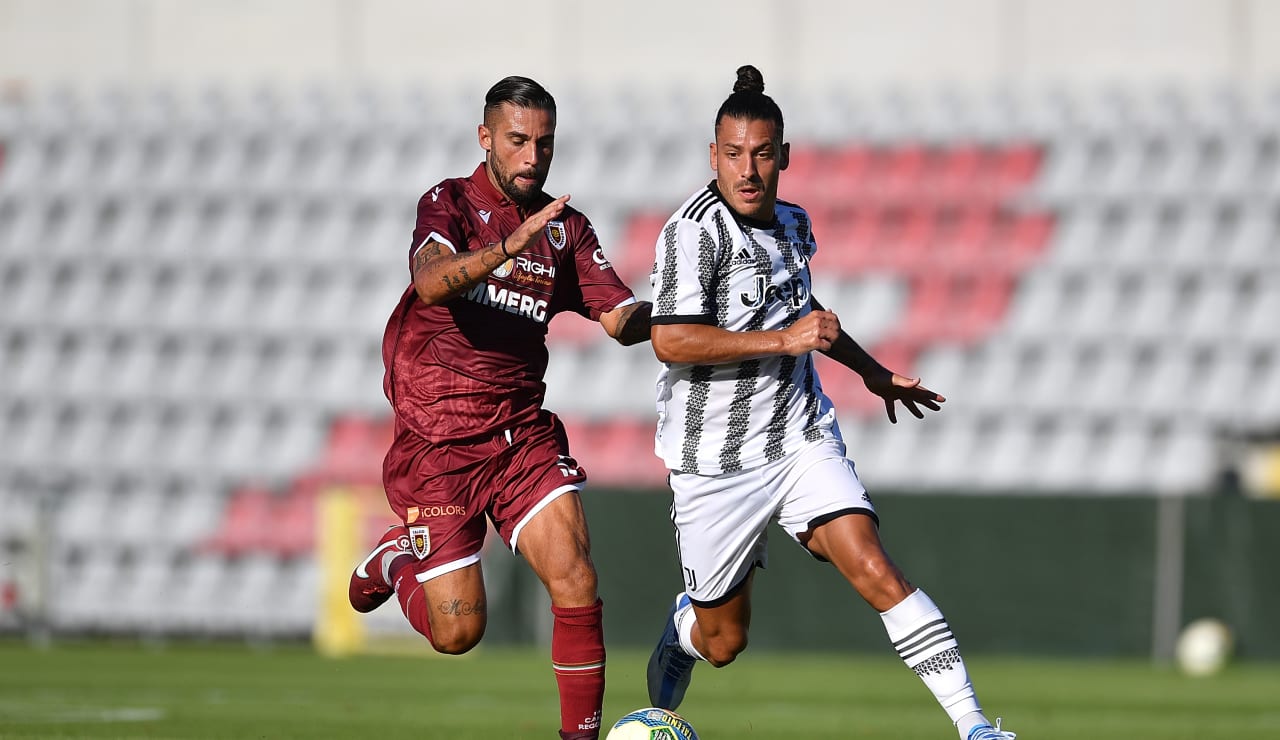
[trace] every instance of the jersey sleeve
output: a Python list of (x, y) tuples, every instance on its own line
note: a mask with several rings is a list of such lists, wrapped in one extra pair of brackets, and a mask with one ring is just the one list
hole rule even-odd
[(804, 247), (807, 251), (806, 258), (811, 260), (818, 250), (818, 245), (811, 218), (807, 212), (803, 212), (803, 241)]
[(409, 262), (411, 270), (414, 258), (426, 243), (433, 240), (443, 244), (455, 253), (467, 249), (467, 241), (463, 228), (463, 220), (455, 200), (456, 190), (447, 180), (424, 194), (419, 201), (412, 245), (409, 254)]
[(651, 276), (653, 291), (652, 324), (677, 324), (681, 323), (716, 324), (717, 252), (717, 244), (708, 231), (697, 222), (677, 216), (665, 225), (657, 241), (655, 268)]
[(605, 255), (594, 228), (584, 216), (581, 220), (581, 233), (577, 241), (574, 256), (582, 305), (578, 312), (597, 322), (601, 314), (607, 313), (620, 306), (635, 302), (634, 293), (620, 278)]

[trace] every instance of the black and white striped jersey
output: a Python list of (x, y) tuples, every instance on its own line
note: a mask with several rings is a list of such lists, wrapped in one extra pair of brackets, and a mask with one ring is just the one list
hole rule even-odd
[[(811, 311), (809, 261), (817, 250), (808, 215), (801, 207), (778, 200), (772, 224), (736, 216), (712, 183), (689, 198), (666, 223), (657, 240), (655, 265), (651, 277), (654, 324), (700, 323), (735, 331), (784, 329)], [(707, 475), (736, 472), (777, 460), (809, 441), (840, 436), (832, 404), (822, 389), (810, 354), (798, 357), (778, 356), (714, 365), (665, 363), (657, 383), (658, 426), (655, 449), (670, 470)]]

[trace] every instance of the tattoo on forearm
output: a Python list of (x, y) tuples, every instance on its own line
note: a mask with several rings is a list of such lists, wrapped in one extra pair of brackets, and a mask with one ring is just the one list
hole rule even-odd
[(415, 274), (424, 269), (430, 261), (442, 255), (441, 245), (434, 241), (429, 241), (415, 254), (413, 272)]
[(487, 270), (491, 270), (495, 269), (506, 262), (508, 258), (503, 255), (501, 245), (496, 243), (489, 249), (482, 252), (481, 263)]
[[(501, 250), (500, 245), (495, 244), (486, 249), (460, 254), (447, 253), (440, 244), (430, 240), (415, 255), (413, 265), (413, 274), (416, 282), (420, 280), (428, 282), (438, 280), (449, 296), (463, 292), (482, 280), (487, 275), (507, 261)], [(467, 266), (476, 269), (476, 253), (481, 271), (480, 277), (473, 277)]]
[(447, 274), (443, 274), (441, 279), (447, 290), (451, 293), (460, 292), (466, 288), (466, 284), (455, 275)]
[(482, 600), (474, 602), (465, 601), (460, 599), (453, 599), (455, 600), (444, 601), (439, 604), (438, 609), (441, 614), (451, 616), (458, 616), (481, 615), (485, 614), (486, 608), (486, 603)]

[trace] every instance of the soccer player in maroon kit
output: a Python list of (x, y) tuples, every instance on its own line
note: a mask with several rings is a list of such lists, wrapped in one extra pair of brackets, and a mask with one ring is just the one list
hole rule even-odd
[(523, 556), (548, 591), (554, 618), (551, 658), (560, 693), (562, 739), (598, 739), (604, 687), (605, 653), (597, 583), (579, 491), (587, 476), (570, 454), (564, 430), (556, 416), (543, 408), (547, 322), (558, 313), (571, 310), (600, 322), (607, 333), (625, 346), (649, 339), (650, 303), (638, 302), (610, 265), (586, 216), (568, 206), (569, 195), (553, 198), (542, 191), (554, 153), (555, 100), (540, 84), (524, 77), (507, 77), (488, 90), (478, 137), (486, 159), (469, 177), (444, 180), (421, 197), (409, 258), (412, 280), (384, 334), (384, 388), (395, 412), (395, 438), (384, 462), (384, 484), (389, 504), (405, 524), (392, 527), (352, 574), (349, 596), (356, 611), (369, 612), (396, 594), (407, 620), (441, 653), (462, 654), (479, 643), (486, 625), (486, 599), (479, 557), (489, 519), (506, 545)]

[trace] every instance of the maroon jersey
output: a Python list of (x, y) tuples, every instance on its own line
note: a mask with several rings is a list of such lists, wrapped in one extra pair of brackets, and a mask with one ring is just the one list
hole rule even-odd
[[(528, 249), (495, 270), (483, 281), (442, 305), (430, 306), (421, 301), (411, 283), (390, 319), (383, 339), (384, 389), (400, 422), (432, 443), (484, 436), (536, 418), (545, 394), (544, 376), (548, 359), (546, 343), (547, 324), (555, 314), (570, 310), (593, 319), (635, 299), (603, 254), (594, 230), (585, 215), (567, 206)], [(444, 180), (421, 197), (409, 260), (429, 239), (441, 242), (458, 253), (485, 248), (511, 234), (525, 219), (551, 201), (548, 195), (524, 212), (491, 184), (482, 163), (470, 177)]]

